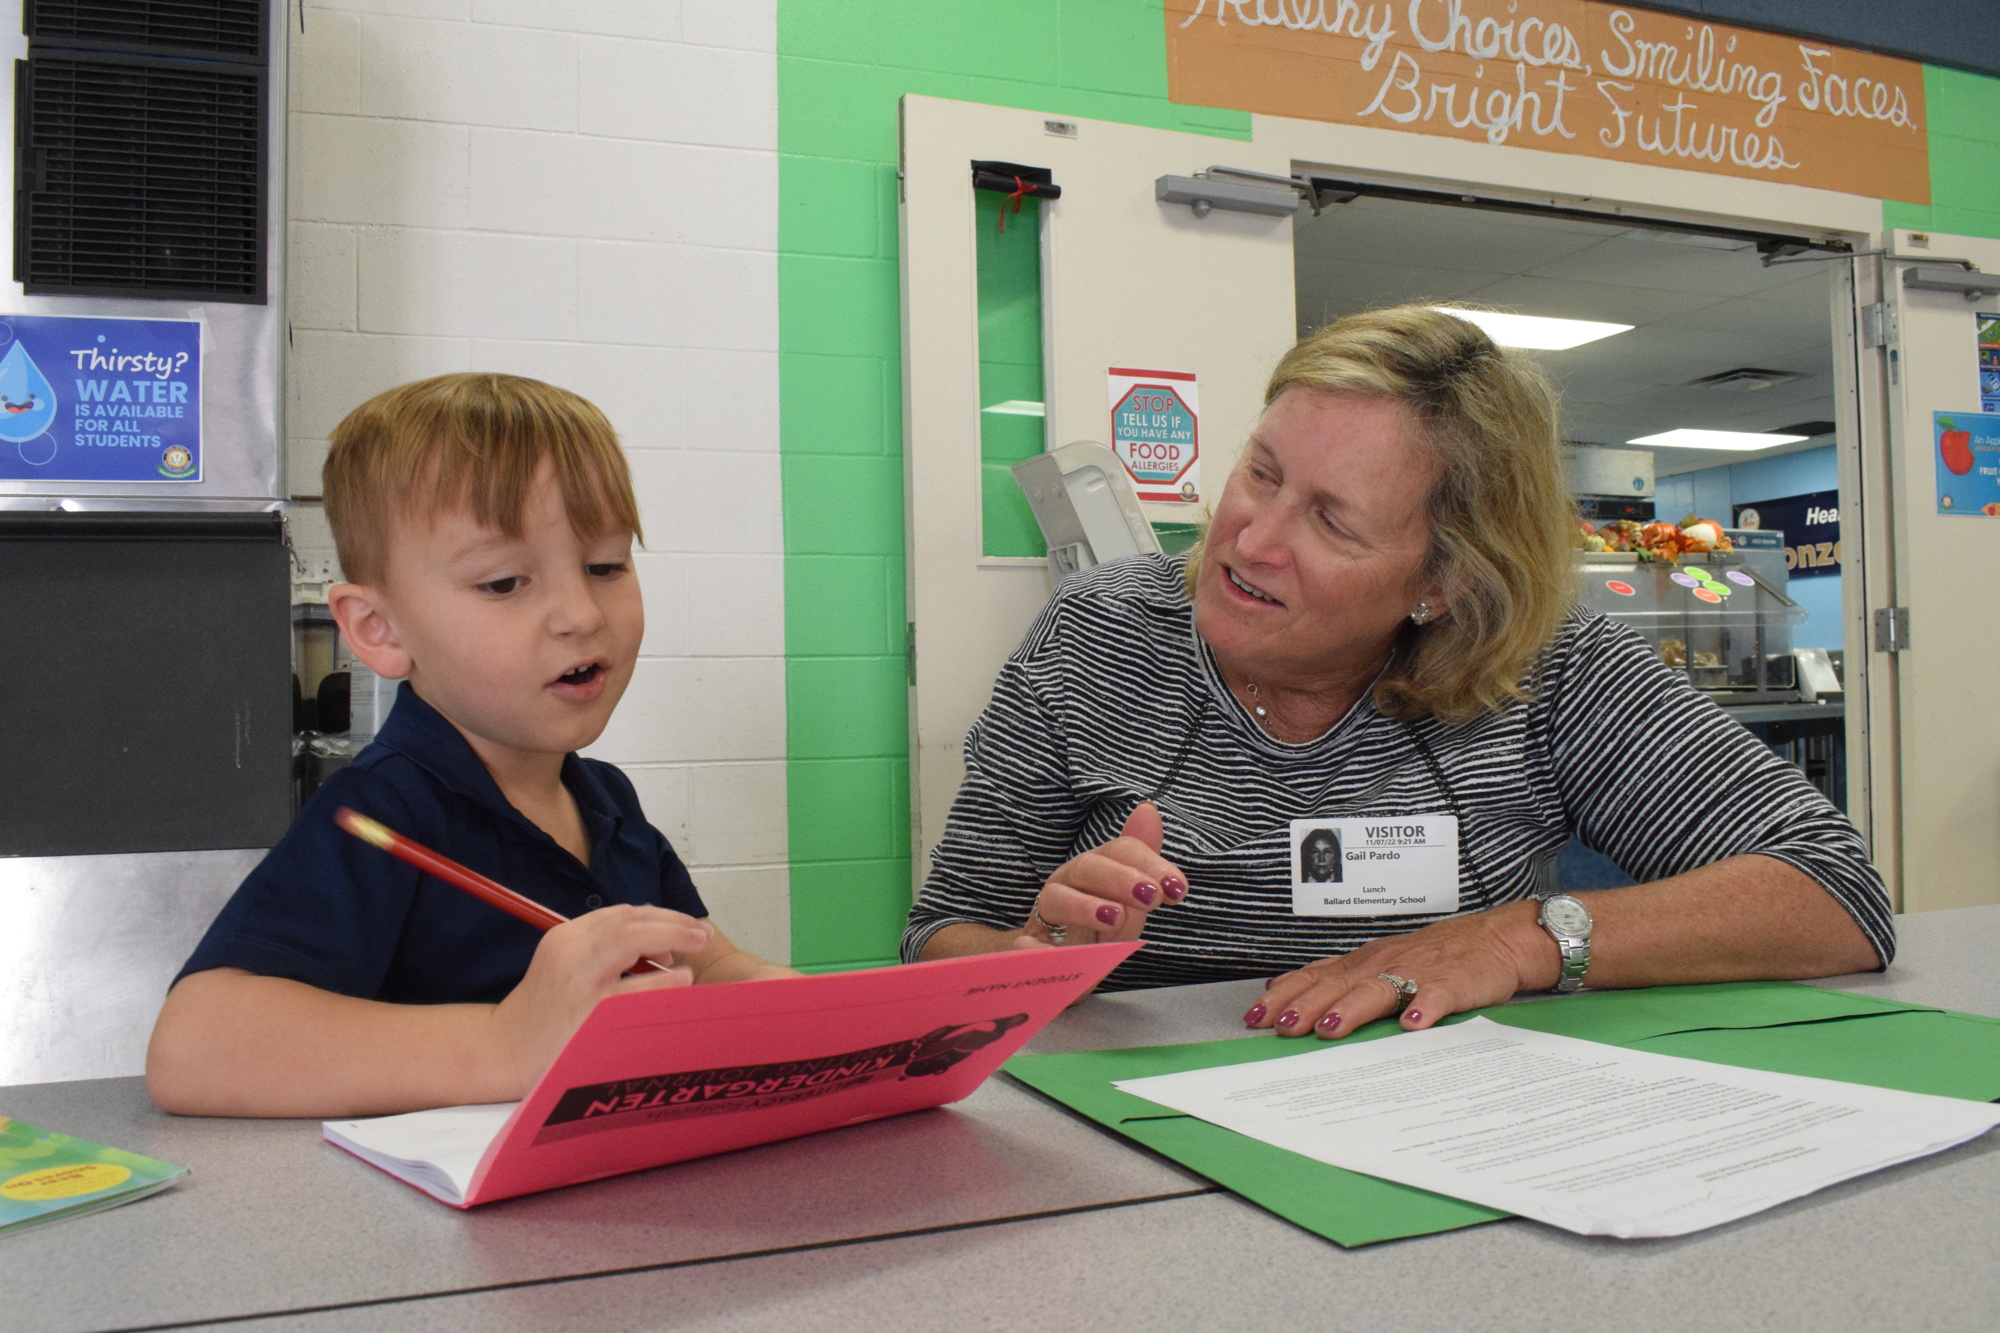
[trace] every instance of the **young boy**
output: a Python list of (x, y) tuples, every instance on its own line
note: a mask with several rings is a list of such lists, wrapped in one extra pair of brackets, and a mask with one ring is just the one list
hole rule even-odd
[[(405, 681), (376, 741), (328, 781), (226, 906), (175, 982), (156, 1024), (146, 1062), (150, 1092), (162, 1108), (180, 1114), (341, 1117), (520, 1098), (602, 996), (624, 991), (795, 974), (735, 949), (713, 925), (674, 849), (644, 818), (630, 782), (615, 767), (574, 754), (601, 734), (633, 673), (645, 621), (631, 550), (640, 527), (625, 460), (607, 418), (581, 397), (537, 381), (495, 374), (456, 374), (402, 386), (360, 405), (335, 430), (324, 476), (325, 505), (348, 581), (329, 589), (329, 606), (354, 656), (381, 676)], [(337, 829), (331, 816), (346, 805), (574, 919), (545, 934)], [(643, 957), (670, 970), (624, 976)]]

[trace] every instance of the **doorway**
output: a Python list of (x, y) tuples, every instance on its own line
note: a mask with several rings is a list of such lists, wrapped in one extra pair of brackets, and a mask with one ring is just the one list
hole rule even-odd
[[(1345, 314), (1408, 301), (1495, 310), (1551, 322), (1498, 339), (1520, 347), (1549, 373), (1561, 395), (1565, 449), (1584, 530), (1602, 525), (1613, 544), (1649, 523), (1711, 522), (1728, 534), (1731, 555), (1679, 561), (1718, 581), (1732, 575), (1755, 595), (1703, 602), (1692, 578), (1658, 582), (1669, 598), (1591, 597), (1590, 572), (1609, 573), (1620, 588), (1634, 583), (1597, 563), (1654, 562), (1650, 552), (1605, 554), (1580, 569), (1583, 600), (1631, 623), (1673, 665), (1846, 809), (1848, 722), (1842, 691), (1829, 688), (1822, 667), (1838, 680), (1845, 664), (1832, 280), (1847, 251), (1807, 238), (1560, 210), (1329, 180), (1306, 168), (1319, 189), (1294, 221), (1296, 301), (1300, 334)], [(1574, 847), (1561, 868), (1568, 888), (1629, 882), (1604, 859)], [(1755, 646), (1761, 662), (1747, 671), (1725, 668), (1730, 643)], [(1780, 596), (1766, 599), (1753, 576)]]

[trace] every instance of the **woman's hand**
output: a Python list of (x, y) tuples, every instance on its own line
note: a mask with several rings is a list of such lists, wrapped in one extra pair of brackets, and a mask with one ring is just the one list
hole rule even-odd
[(1503, 1002), (1518, 992), (1551, 988), (1560, 976), (1560, 956), (1553, 940), (1537, 922), (1539, 903), (1527, 902), (1439, 922), (1408, 934), (1377, 939), (1340, 958), (1322, 960), (1274, 979), (1244, 1017), (1248, 1027), (1272, 1027), (1282, 1036), (1341, 1037), (1378, 1018), (1395, 1014), (1402, 997), (1380, 974), (1398, 975), (1417, 984), (1417, 993), (1402, 1014), (1403, 1030), (1425, 1029), (1451, 1013)]
[(1161, 855), (1163, 828), (1159, 811), (1152, 802), (1141, 802), (1124, 823), (1120, 837), (1068, 860), (1049, 877), (1038, 895), (1033, 912), (1013, 946), (1019, 948), (1050, 947), (1056, 943), (1051, 927), (1061, 929), (1063, 945), (1132, 940), (1140, 937), (1151, 909), (1181, 902), (1187, 895), (1186, 878)]
[[(492, 1010), (492, 1026), (501, 1058), (524, 1095), (600, 1000), (611, 994), (692, 984), (694, 977), (689, 961), (708, 948), (717, 934), (708, 923), (665, 908), (614, 904), (551, 928), (541, 939), (524, 979)], [(662, 964), (667, 970), (626, 975), (643, 957)]]

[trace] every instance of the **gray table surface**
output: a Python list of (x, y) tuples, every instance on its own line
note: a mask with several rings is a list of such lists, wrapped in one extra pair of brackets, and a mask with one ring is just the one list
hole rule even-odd
[[(1989, 1242), (2000, 1219), (2000, 1141), (1991, 1138), (1839, 1186), (1727, 1227), (1672, 1241), (1625, 1242), (1577, 1237), (1519, 1219), (1348, 1252), (1323, 1242), (1068, 1114), (1001, 1077), (960, 1105), (459, 1213), (318, 1142), (316, 1122), (176, 1120), (151, 1108), (137, 1079), (0, 1088), (0, 1112), (187, 1164), (195, 1173), (173, 1191), (111, 1212), (5, 1238), (0, 1325), (22, 1332), (202, 1325), (307, 1333), (353, 1329), (897, 1328), (1268, 1327), (1273, 1323), (1537, 1330), (1612, 1317), (1625, 1328), (1985, 1329), (2000, 1321), (2000, 1271)], [(1903, 953), (1891, 972), (1830, 979), (1822, 984), (2000, 1017), (2000, 906), (1902, 918)], [(1256, 982), (1091, 998), (1041, 1035), (1032, 1050), (1086, 1049), (1237, 1036)]]

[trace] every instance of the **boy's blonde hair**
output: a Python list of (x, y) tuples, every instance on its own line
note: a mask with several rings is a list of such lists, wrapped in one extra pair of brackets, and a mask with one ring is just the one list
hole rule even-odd
[[(1576, 510), (1561, 472), (1557, 397), (1540, 367), (1522, 355), (1501, 349), (1476, 325), (1430, 306), (1407, 305), (1344, 316), (1304, 337), (1279, 361), (1266, 390), (1266, 406), (1292, 387), (1399, 402), (1410, 411), (1441, 471), (1427, 501), (1433, 536), (1423, 572), (1440, 586), (1449, 610), (1425, 626), (1406, 625), (1398, 651), (1374, 687), (1374, 705), (1388, 717), (1461, 722), (1504, 707), (1525, 695), (1524, 674), (1553, 636), (1573, 600), (1573, 538)], [(1201, 558), (1198, 547), (1188, 563), (1188, 587), (1192, 596)]]
[(571, 527), (586, 538), (620, 527), (642, 537), (628, 466), (612, 426), (599, 408), (571, 391), (523, 377), (485, 371), (444, 375), (399, 386), (360, 404), (334, 429), (323, 473), (323, 501), (346, 579), (373, 585), (384, 579), (389, 536), (396, 523), (462, 509), (481, 524), (518, 538), (530, 484), (543, 465), (552, 466)]

